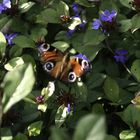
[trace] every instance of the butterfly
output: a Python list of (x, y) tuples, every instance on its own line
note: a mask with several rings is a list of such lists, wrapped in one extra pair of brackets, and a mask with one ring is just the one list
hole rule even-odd
[(85, 55), (79, 54), (74, 56), (70, 56), (69, 53), (64, 53), (54, 48), (48, 44), (44, 43), (40, 45), (39, 44), (38, 50), (40, 54), (40, 60), (43, 66), (44, 70), (52, 76), (52, 77), (57, 78), (58, 78), (63, 81), (70, 82), (75, 82), (77, 78), (81, 77), (85, 72), (91, 68), (91, 65), (89, 60)]

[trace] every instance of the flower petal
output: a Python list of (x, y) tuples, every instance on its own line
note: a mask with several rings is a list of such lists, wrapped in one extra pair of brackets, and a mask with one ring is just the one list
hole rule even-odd
[(11, 8), (11, 1), (9, 0), (3, 0), (3, 5), (7, 8)]
[(101, 21), (98, 19), (97, 19), (93, 21), (92, 25), (92, 29), (98, 30), (102, 25)]

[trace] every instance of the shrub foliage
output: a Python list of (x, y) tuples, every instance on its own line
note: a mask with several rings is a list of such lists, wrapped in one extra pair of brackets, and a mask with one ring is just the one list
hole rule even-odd
[[(45, 139), (54, 140), (63, 140), (67, 139), (72, 140), (140, 140), (140, 0), (74, 0), (76, 1), (67, 0), (1, 0), (0, 3), (0, 84), (1, 103), (0, 104), (1, 117), (0, 121), (1, 127), (1, 136), (2, 140), (41, 140)], [(64, 81), (58, 76), (54, 77), (43, 69), (42, 61), (40, 61), (39, 47), (44, 43), (48, 44), (64, 55), (68, 54), (70, 58), (63, 67), (61, 73), (69, 67), (68, 63), (71, 57), (78, 57), (83, 60), (88, 60), (91, 66), (87, 72), (77, 78), (75, 82)], [(56, 63), (59, 63), (58, 57)]]

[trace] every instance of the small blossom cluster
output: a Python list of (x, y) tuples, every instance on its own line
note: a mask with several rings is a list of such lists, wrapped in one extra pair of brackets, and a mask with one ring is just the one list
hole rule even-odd
[(36, 97), (36, 102), (40, 104), (43, 103), (44, 103), (45, 99), (44, 100), (44, 96), (41, 95)]
[(73, 3), (72, 6), (73, 11), (75, 15), (72, 17), (73, 19), (76, 18), (80, 20), (82, 22), (73, 29), (69, 29), (67, 32), (67, 36), (70, 37), (72, 36), (74, 32), (78, 29), (84, 29), (85, 25), (86, 25), (86, 21), (81, 19), (80, 17), (80, 13), (84, 10), (80, 7), (79, 6), (77, 3)]
[(114, 22), (117, 15), (117, 12), (114, 10), (111, 11), (111, 12), (108, 10), (104, 10), (106, 11), (102, 11), (100, 15), (99, 19), (95, 19), (92, 24), (92, 29), (99, 30), (97, 29), (101, 29), (105, 32), (112, 27)]

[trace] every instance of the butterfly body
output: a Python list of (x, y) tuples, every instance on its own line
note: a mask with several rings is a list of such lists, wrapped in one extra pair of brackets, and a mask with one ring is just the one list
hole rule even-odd
[[(88, 61), (77, 57), (75, 56), (69, 56), (69, 54), (67, 53), (63, 53), (55, 49), (44, 43), (41, 45), (40, 45), (38, 49), (40, 53), (40, 59), (43, 65), (44, 70), (52, 76), (52, 77), (57, 78), (58, 78), (63, 81), (74, 82), (77, 78), (82, 76), (85, 71), (87, 70), (90, 65)], [(85, 66), (86, 64), (87, 66), (86, 68)], [(85, 61), (85, 65), (84, 64)]]

